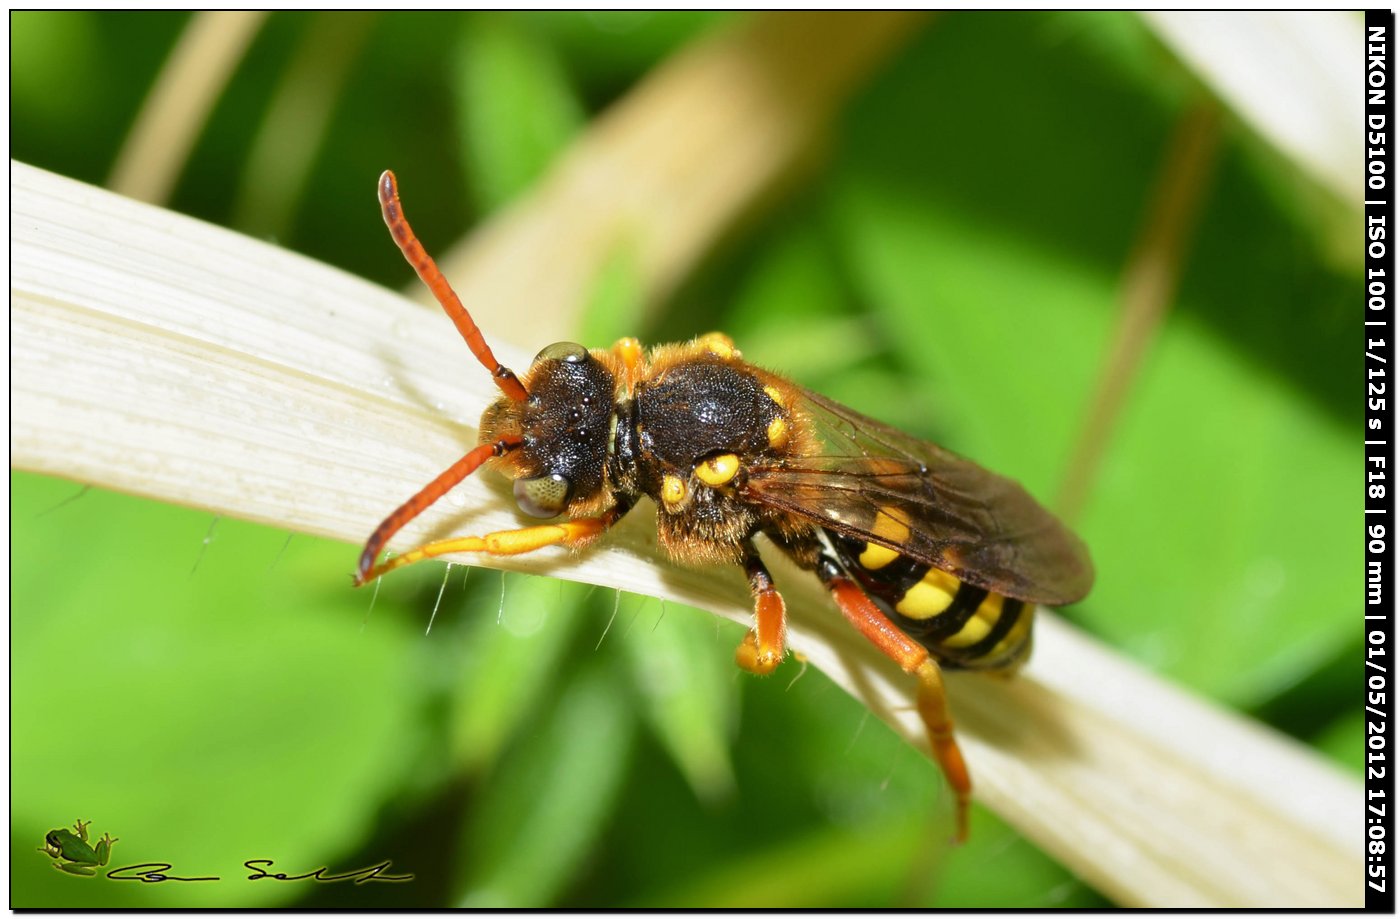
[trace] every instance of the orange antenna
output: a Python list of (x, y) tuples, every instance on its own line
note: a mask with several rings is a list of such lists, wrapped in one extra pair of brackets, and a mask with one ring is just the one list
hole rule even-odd
[(378, 191), (384, 220), (395, 241), (407, 260), (444, 309), (479, 362), (490, 371), (498, 387), (513, 401), (525, 401), (528, 396), (527, 391), (513, 372), (499, 363), (486, 342), (480, 330), (445, 277), (419, 241), (403, 214), (395, 176), (387, 169), (380, 177)]
[(492, 457), (498, 457), (520, 446), (519, 438), (503, 438), (494, 443), (478, 445), (383, 520), (370, 537), (362, 553), (355, 578), (355, 585), (360, 586), (387, 570), (385, 564), (375, 568), (375, 561), (390, 539), (405, 525), (416, 517)]

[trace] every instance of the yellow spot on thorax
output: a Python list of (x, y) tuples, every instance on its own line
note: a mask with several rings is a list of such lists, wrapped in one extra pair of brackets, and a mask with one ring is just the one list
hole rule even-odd
[[(767, 436), (770, 447), (779, 450), (787, 444), (789, 437), (789, 426), (787, 420), (780, 413), (769, 424), (767, 430)], [(786, 400), (782, 391), (777, 387), (771, 384), (766, 384), (763, 388), (766, 395), (781, 409), (786, 409)]]
[(771, 448), (780, 449), (786, 445), (788, 440), (788, 426), (784, 418), (778, 416), (771, 421), (767, 429), (767, 438)]
[(685, 482), (677, 476), (667, 474), (663, 479), (661, 494), (662, 499), (665, 504), (673, 506), (680, 504), (686, 497), (687, 490)]
[(740, 352), (735, 348), (733, 340), (728, 336), (719, 332), (711, 332), (700, 336), (696, 339), (705, 349), (723, 359), (728, 359), (740, 357)]
[(695, 470), (696, 477), (704, 483), (713, 487), (718, 487), (726, 484), (733, 479), (739, 470), (740, 466), (739, 458), (734, 453), (727, 453), (712, 457), (698, 465)]

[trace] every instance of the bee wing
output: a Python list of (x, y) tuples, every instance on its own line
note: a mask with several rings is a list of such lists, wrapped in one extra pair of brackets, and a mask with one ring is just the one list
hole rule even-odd
[[(1020, 486), (934, 444), (921, 441), (819, 395), (804, 390), (802, 409), (811, 420), (819, 445), (814, 454), (749, 466), (743, 492), (748, 499), (799, 515), (829, 529), (891, 549), (951, 573), (970, 584), (1025, 601), (1057, 606), (1075, 602), (1088, 593), (1094, 575), (1085, 545)], [(880, 516), (889, 518), (877, 529)]]

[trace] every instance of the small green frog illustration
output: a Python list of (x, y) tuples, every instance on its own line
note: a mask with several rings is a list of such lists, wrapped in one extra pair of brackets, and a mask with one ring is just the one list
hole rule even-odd
[(119, 840), (104, 833), (95, 848), (89, 845), (87, 828), (91, 821), (77, 820), (74, 825), (77, 834), (65, 828), (54, 829), (46, 834), (44, 846), (39, 849), (55, 859), (53, 866), (60, 871), (81, 876), (95, 876), (97, 867), (108, 864), (111, 847)]

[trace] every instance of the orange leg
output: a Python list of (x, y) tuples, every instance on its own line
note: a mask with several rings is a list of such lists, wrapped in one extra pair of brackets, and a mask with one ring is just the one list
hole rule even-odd
[(458, 537), (431, 542), (386, 560), (368, 571), (360, 583), (379, 577), (393, 570), (415, 562), (448, 554), (468, 552), (483, 552), (494, 555), (513, 555), (529, 553), (551, 545), (563, 545), (574, 548), (582, 547), (599, 536), (626, 512), (627, 506), (618, 505), (598, 517), (586, 517), (514, 530), (495, 531), (482, 536)]
[(745, 546), (744, 565), (755, 602), (755, 627), (748, 632), (736, 652), (736, 663), (745, 670), (758, 675), (769, 675), (776, 669), (785, 655), (784, 633), (785, 629), (785, 605), (758, 553), (752, 543)]
[(405, 525), (420, 514), (492, 457), (500, 456), (520, 445), (519, 439), (503, 438), (493, 444), (482, 444), (468, 453), (394, 511), (378, 525), (367, 541), (358, 563), (354, 585), (360, 586), (379, 575), (373, 572), (375, 560), (392, 537)]
[(940, 669), (927, 650), (897, 628), (853, 581), (843, 575), (834, 564), (824, 559), (818, 566), (818, 572), (846, 619), (883, 652), (919, 681), (917, 708), (929, 735), (933, 756), (956, 796), (956, 842), (965, 841), (968, 831), (968, 811), (971, 793), (971, 781), (966, 765), (953, 733), (953, 726)]

